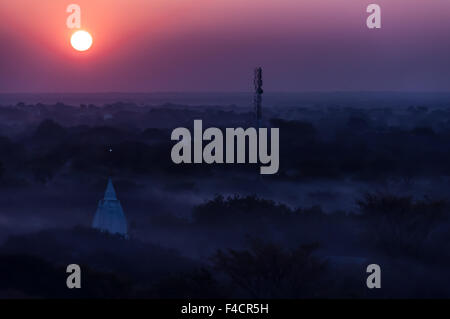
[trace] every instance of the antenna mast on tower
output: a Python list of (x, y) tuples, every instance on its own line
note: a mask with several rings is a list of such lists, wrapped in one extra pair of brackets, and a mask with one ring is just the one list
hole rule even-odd
[(259, 129), (261, 125), (262, 115), (262, 104), (261, 106), (263, 90), (262, 87), (263, 83), (262, 78), (262, 69), (261, 67), (257, 67), (254, 72), (254, 84), (255, 88), (254, 103), (256, 119), (256, 128)]

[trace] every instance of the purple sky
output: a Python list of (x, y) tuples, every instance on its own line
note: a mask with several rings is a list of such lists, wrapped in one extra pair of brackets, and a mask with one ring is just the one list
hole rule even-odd
[[(450, 91), (450, 1), (446, 0), (170, 0), (73, 0), (69, 1), (41, 0), (16, 0), (0, 2), (0, 17), (2, 24), (0, 31), (0, 92), (80, 92), (231, 91), (251, 91), (252, 69), (260, 64), (264, 69), (266, 91), (381, 91)], [(72, 30), (67, 29), (65, 22), (68, 15), (65, 10), (69, 3), (78, 3), (82, 9), (82, 28), (93, 34), (94, 44), (89, 51), (82, 53), (72, 50), (69, 41)], [(366, 6), (372, 2), (382, 6), (382, 30), (369, 30), (366, 26)]]

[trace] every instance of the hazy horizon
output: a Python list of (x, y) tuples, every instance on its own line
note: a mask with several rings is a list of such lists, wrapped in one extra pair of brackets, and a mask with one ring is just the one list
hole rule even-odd
[[(60, 103), (77, 106), (83, 104), (93, 104), (98, 106), (112, 104), (120, 102), (141, 105), (158, 105), (171, 104), (191, 106), (206, 106), (210, 105), (248, 107), (253, 108), (253, 92), (246, 92), (130, 92), (64, 93), (0, 93), (0, 106), (15, 105), (21, 102), (28, 104), (34, 104), (41, 103), (49, 105)], [(305, 106), (329, 104), (356, 107), (392, 107), (410, 105), (423, 105), (431, 107), (447, 107), (450, 103), (450, 92), (366, 92), (269, 92), (263, 94), (263, 107)]]

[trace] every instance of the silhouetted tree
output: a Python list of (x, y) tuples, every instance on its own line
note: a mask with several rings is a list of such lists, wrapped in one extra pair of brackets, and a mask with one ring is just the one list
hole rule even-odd
[(363, 200), (357, 202), (367, 222), (367, 228), (372, 239), (377, 246), (390, 255), (401, 255), (406, 254), (417, 255), (427, 240), (431, 232), (438, 223), (443, 220), (446, 213), (447, 206), (444, 201), (433, 201), (428, 199), (415, 201), (410, 197), (404, 197), (385, 194), (366, 194)]
[(320, 296), (324, 291), (322, 286), (327, 263), (314, 256), (317, 245), (304, 245), (292, 250), (286, 250), (277, 244), (267, 243), (257, 240), (251, 240), (249, 250), (239, 251), (231, 249), (226, 252), (219, 250), (212, 259), (216, 269), (223, 272), (229, 276), (233, 285), (237, 286), (253, 298), (290, 298)]

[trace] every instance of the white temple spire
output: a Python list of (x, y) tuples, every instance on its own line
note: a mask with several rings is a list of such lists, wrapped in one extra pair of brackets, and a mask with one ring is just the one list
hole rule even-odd
[(99, 201), (98, 207), (92, 224), (92, 227), (99, 230), (104, 232), (108, 232), (112, 234), (119, 234), (127, 237), (127, 221), (119, 200), (117, 198), (116, 194), (111, 178), (109, 178), (108, 182), (103, 199)]
[(109, 178), (108, 181), (107, 187), (104, 196), (104, 200), (117, 200), (116, 193), (113, 185), (112, 182), (111, 178)]

